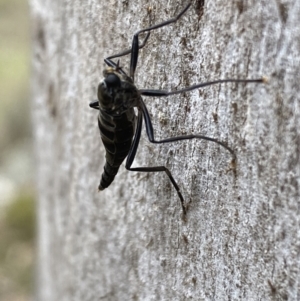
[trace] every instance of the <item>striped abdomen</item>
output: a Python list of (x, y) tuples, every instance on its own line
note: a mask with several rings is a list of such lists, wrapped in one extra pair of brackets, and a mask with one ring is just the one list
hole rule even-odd
[(98, 124), (102, 141), (106, 150), (106, 161), (98, 190), (103, 190), (109, 186), (113, 182), (114, 178), (118, 171), (120, 166), (124, 160), (127, 156), (131, 146), (135, 130), (136, 116), (133, 108), (126, 110), (122, 115), (116, 116), (112, 116), (107, 113), (100, 111), (98, 119)]

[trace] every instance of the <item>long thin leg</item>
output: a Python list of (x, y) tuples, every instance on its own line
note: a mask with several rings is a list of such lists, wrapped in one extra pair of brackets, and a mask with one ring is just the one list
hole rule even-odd
[(213, 138), (201, 135), (187, 135), (174, 137), (161, 140), (156, 140), (155, 141), (153, 128), (150, 116), (146, 106), (142, 99), (140, 101), (140, 106), (144, 116), (145, 121), (146, 131), (148, 138), (151, 143), (161, 144), (166, 143), (179, 141), (184, 140), (188, 140), (196, 138), (196, 139), (200, 139), (214, 142), (220, 145), (226, 149), (230, 152), (232, 156), (234, 161), (236, 160), (236, 156), (233, 150), (228, 146), (224, 143)]
[[(114, 58), (121, 57), (131, 53), (131, 49), (127, 49), (129, 50), (126, 50), (117, 54), (116, 54), (104, 59), (104, 62), (109, 66), (115, 68), (117, 68), (119, 72), (123, 73), (122, 74), (126, 75), (126, 74), (121, 67), (118, 66), (118, 63), (116, 63), (113, 61), (111, 60)], [(149, 31), (145, 38), (143, 42), (139, 46), (138, 48), (140, 49), (144, 47), (145, 46), (148, 39), (150, 35), (150, 33)]]
[(132, 44), (131, 52), (130, 71), (130, 76), (133, 80), (134, 82), (134, 76), (138, 60), (139, 50), (139, 34), (145, 32), (149, 32), (155, 29), (163, 27), (172, 23), (175, 23), (188, 9), (191, 5), (191, 1), (178, 15), (173, 18), (163, 22), (156, 25), (151, 26), (145, 29), (140, 30), (134, 34)]
[(174, 91), (159, 90), (151, 89), (143, 89), (139, 90), (141, 94), (141, 95), (146, 96), (160, 97), (164, 97), (190, 91), (196, 89), (202, 88), (206, 86), (217, 84), (230, 82), (237, 83), (262, 83), (266, 82), (266, 78), (262, 78), (258, 79), (228, 79), (212, 81), (204, 83), (197, 84), (186, 88)]
[(186, 209), (184, 204), (184, 200), (179, 187), (172, 175), (170, 171), (164, 166), (144, 167), (137, 167), (131, 168), (131, 166), (134, 160), (137, 150), (140, 139), (142, 126), (143, 115), (140, 109), (138, 112), (138, 116), (137, 127), (134, 139), (131, 148), (127, 157), (126, 164), (125, 166), (127, 170), (141, 172), (166, 172), (166, 173), (175, 189), (176, 189), (178, 195), (180, 199), (183, 212), (184, 216), (186, 215)]
[[(123, 51), (117, 54), (112, 55), (104, 59), (104, 62), (109, 66), (115, 68), (117, 68), (119, 72), (120, 72), (125, 75), (127, 75), (126, 74), (121, 67), (118, 66), (118, 62), (117, 64), (111, 59), (121, 57), (131, 53), (132, 49), (130, 47), (130, 49)], [(141, 49), (145, 46), (150, 35), (150, 32), (148, 32), (142, 43), (142, 44), (139, 45), (138, 48)], [(150, 18), (150, 26), (151, 24), (151, 16)]]
[[(155, 143), (167, 143), (176, 141), (193, 139), (195, 138), (214, 142), (220, 145), (229, 151), (232, 155), (234, 161), (236, 160), (236, 156), (233, 150), (224, 143), (213, 138), (201, 135), (191, 135), (179, 136), (165, 139), (161, 140), (155, 140), (153, 128), (149, 113), (145, 104), (141, 98), (140, 105), (144, 116), (147, 135), (150, 142)], [(260, 79), (251, 79), (247, 80), (235, 79), (229, 79), (212, 81), (204, 83), (197, 84), (180, 90), (174, 91), (159, 90), (149, 89), (143, 89), (139, 90), (142, 96), (164, 97), (190, 91), (196, 89), (211, 85), (229, 82), (242, 83), (264, 83), (268, 81), (264, 77)]]
[[(106, 61), (111, 61), (111, 59), (121, 57), (131, 53), (132, 49), (130, 49), (132, 48), (128, 49), (117, 54), (110, 56), (105, 59), (104, 60), (106, 64), (108, 62)], [(148, 39), (150, 35), (150, 32), (148, 32), (145, 38), (142, 43), (142, 44), (139, 45), (139, 49), (141, 49), (145, 46)]]

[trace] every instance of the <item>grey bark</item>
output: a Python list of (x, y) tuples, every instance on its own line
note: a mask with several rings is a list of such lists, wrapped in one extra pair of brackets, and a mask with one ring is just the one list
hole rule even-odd
[[(102, 76), (104, 58), (130, 46), (133, 33), (149, 24), (148, 7), (152, 8), (153, 24), (172, 17), (187, 3), (182, 1), (121, 1), (31, 0), (33, 27), (33, 118), (36, 152), (39, 238), (38, 240), (37, 300), (274, 300), (299, 300), (299, 253), (300, 105), (299, 91), (300, 75), (300, 2), (296, 0), (205, 1), (203, 11), (199, 7), (201, 1), (194, 1), (191, 9), (175, 24), (153, 32), (147, 46), (141, 51), (135, 84), (141, 88), (176, 89), (200, 82), (222, 78), (256, 78), (267, 75), (270, 83), (242, 85), (228, 84), (213, 86), (179, 96), (145, 100), (153, 120), (156, 137), (160, 138), (191, 133), (199, 133), (226, 141), (235, 151), (237, 156), (236, 175), (230, 168), (231, 155), (217, 144), (201, 141), (191, 141), (158, 146), (148, 143), (144, 131), (134, 166), (167, 165), (176, 179), (189, 206), (187, 222), (182, 221), (179, 200), (165, 173), (145, 174), (129, 172), (122, 166), (113, 184), (100, 194), (97, 189), (104, 162), (105, 153), (101, 143), (97, 126), (97, 112), (88, 107), (89, 102), (95, 99), (97, 85)], [(121, 58), (121, 65), (126, 69), (128, 65), (128, 58)]]

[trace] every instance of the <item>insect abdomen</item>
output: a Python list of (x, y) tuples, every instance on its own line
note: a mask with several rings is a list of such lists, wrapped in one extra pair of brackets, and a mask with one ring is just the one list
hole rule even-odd
[(130, 109), (118, 116), (112, 116), (106, 113), (100, 112), (98, 120), (98, 124), (102, 141), (106, 150), (106, 161), (98, 190), (103, 190), (109, 186), (113, 182), (114, 178), (118, 171), (120, 166), (124, 160), (127, 156), (131, 146), (135, 130), (135, 121), (136, 117), (133, 109)]

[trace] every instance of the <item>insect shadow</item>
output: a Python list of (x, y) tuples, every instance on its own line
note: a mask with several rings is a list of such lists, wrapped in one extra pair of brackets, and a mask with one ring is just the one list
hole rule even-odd
[[(229, 151), (235, 161), (236, 157), (234, 151), (223, 142), (211, 137), (195, 134), (174, 137), (161, 140), (155, 140), (153, 128), (149, 113), (142, 97), (165, 97), (186, 92), (216, 84), (232, 82), (235, 83), (260, 83), (264, 82), (264, 78), (256, 79), (222, 79), (193, 85), (180, 90), (172, 91), (149, 89), (138, 89), (134, 83), (134, 76), (138, 61), (139, 52), (146, 44), (152, 31), (176, 22), (190, 7), (192, 3), (190, 1), (179, 14), (173, 18), (163, 22), (138, 31), (133, 36), (131, 48), (114, 55), (107, 57), (104, 61), (108, 67), (103, 72), (104, 78), (98, 87), (98, 99), (90, 103), (90, 107), (99, 111), (98, 124), (102, 141), (106, 150), (106, 162), (98, 190), (103, 190), (109, 186), (113, 181), (117, 173), (122, 162), (127, 157), (125, 166), (127, 170), (139, 172), (165, 172), (176, 190), (180, 200), (184, 216), (185, 216), (187, 211), (184, 200), (179, 187), (168, 168), (164, 166), (140, 167), (131, 167), (135, 157), (140, 140), (143, 120), (144, 119), (147, 135), (150, 142), (160, 144), (196, 138), (214, 142), (220, 145)], [(112, 59), (124, 56), (130, 54), (129, 76), (120, 66), (119, 61), (116, 64)], [(139, 42), (139, 35), (143, 33), (147, 33), (141, 44)], [(138, 110), (137, 117), (134, 111), (135, 106)]]

